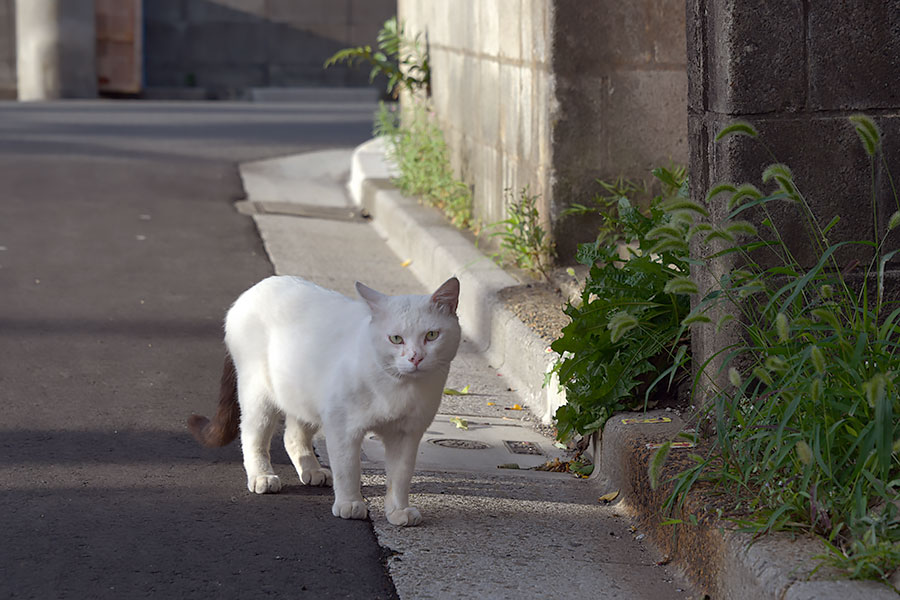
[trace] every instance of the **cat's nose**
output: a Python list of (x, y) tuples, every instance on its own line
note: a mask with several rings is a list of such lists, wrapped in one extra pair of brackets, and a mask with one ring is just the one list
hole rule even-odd
[(413, 355), (408, 359), (413, 365), (417, 367), (422, 361), (424, 357), (417, 354), (418, 353), (413, 353)]

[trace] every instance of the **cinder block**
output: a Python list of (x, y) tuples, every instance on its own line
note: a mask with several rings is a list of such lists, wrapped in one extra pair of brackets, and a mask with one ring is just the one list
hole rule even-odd
[[(869, 160), (861, 146), (851, 123), (843, 116), (818, 116), (798, 115), (792, 118), (777, 116), (754, 119), (752, 123), (760, 133), (759, 140), (741, 136), (731, 136), (719, 142), (713, 141), (718, 131), (732, 121), (726, 117), (707, 117), (705, 121), (708, 159), (708, 180), (710, 186), (720, 182), (753, 183), (766, 193), (775, 189), (771, 183), (764, 185), (761, 180), (762, 170), (773, 162), (769, 152), (792, 170), (796, 184), (822, 228), (837, 215), (842, 220), (828, 235), (829, 243), (873, 239), (874, 225), (870, 200), (871, 192)], [(808, 232), (801, 207), (787, 201), (769, 203), (766, 207), (769, 215), (778, 228), (795, 258), (805, 267), (812, 267), (819, 258)], [(842, 265), (853, 258), (868, 263), (872, 255), (870, 248), (860, 246), (848, 246), (835, 253)], [(749, 214), (747, 218), (761, 220), (763, 216)], [(767, 258), (761, 255), (760, 260), (769, 265)]]
[[(185, 3), (185, 16), (188, 21), (197, 23), (210, 22), (239, 22), (256, 21), (266, 18), (266, 0), (216, 0), (215, 2), (207, 1), (191, 1)], [(155, 4), (152, 0), (146, 4)]]
[[(708, 18), (701, 17), (706, 24), (705, 41), (708, 75), (704, 80), (709, 110), (730, 115), (753, 114), (801, 109), (804, 105), (806, 93), (804, 58), (806, 54), (803, 18), (803, 4), (794, 0), (773, 0), (762, 4), (729, 0), (707, 3)], [(767, 32), (765, 38), (758, 35), (761, 30)]]
[(540, 165), (550, 167), (552, 159), (551, 136), (552, 136), (551, 125), (558, 117), (558, 105), (556, 85), (556, 80), (547, 68), (536, 68), (532, 73), (533, 97), (533, 105), (536, 109), (532, 111), (534, 117), (532, 131), (532, 138), (536, 146), (537, 154), (536, 162)]
[(650, 3), (647, 8), (648, 16), (648, 33), (653, 51), (651, 56), (654, 63), (667, 65), (684, 65), (686, 61), (686, 13), (684, 0), (659, 0)]
[(612, 178), (620, 174), (649, 180), (651, 168), (667, 165), (670, 160), (686, 166), (688, 159), (686, 94), (687, 78), (685, 71), (659, 70), (614, 72), (609, 77), (609, 91), (603, 117), (606, 123), (605, 137), (608, 142), (607, 164), (603, 166), (603, 172)]
[[(294, 64), (323, 69), (325, 60), (335, 52), (346, 46), (340, 34), (345, 33), (345, 29), (342, 27), (330, 34), (294, 28), (282, 23), (268, 23), (261, 29), (264, 57), (273, 62), (285, 64)], [(368, 76), (368, 69), (356, 67), (354, 69)]]
[[(268, 58), (267, 50), (269, 30), (261, 23), (244, 23), (209, 22), (190, 24), (185, 32), (186, 56), (194, 63), (208, 65), (222, 65), (231, 64), (238, 65), (261, 64)], [(238, 44), (234, 41), (239, 40), (242, 42)]]
[[(886, 235), (887, 225), (891, 217), (900, 207), (900, 201), (891, 186), (891, 181), (896, 182), (900, 176), (900, 117), (883, 115), (873, 117), (881, 132), (884, 163), (880, 159), (876, 162), (875, 171), (876, 194), (878, 206), (877, 221), (879, 239), (887, 237), (884, 244), (886, 251), (900, 247), (900, 228), (894, 230)], [(887, 269), (900, 270), (897, 260), (887, 264)], [(896, 293), (900, 293), (899, 287)]]
[(647, 32), (649, 26), (645, 2), (619, 2), (611, 0), (587, 3), (580, 0), (558, 0), (555, 5), (553, 40), (554, 46), (554, 66), (559, 75), (568, 77), (604, 75), (612, 68), (620, 68), (624, 66), (641, 66), (650, 63), (653, 57), (653, 48)]
[(151, 0), (153, 1), (143, 3), (143, 16), (145, 23), (152, 21), (159, 21), (171, 23), (178, 23), (186, 20), (187, 10), (186, 4), (188, 0)]
[(498, 23), (499, 33), (499, 56), (512, 60), (518, 60), (522, 57), (521, 46), (521, 41), (523, 29), (523, 13), (522, 0), (497, 0)]
[[(480, 73), (480, 62), (475, 56), (455, 54), (459, 67), (460, 86), (454, 94), (454, 113), (461, 129), (474, 138), (480, 138), (481, 133), (480, 124), (481, 96)], [(465, 94), (459, 95), (458, 90), (466, 90)]]
[(497, 0), (479, 0), (476, 5), (477, 9), (475, 23), (476, 45), (473, 49), (491, 57), (499, 56), (500, 40), (500, 27)]
[(494, 145), (499, 144), (499, 121), (501, 97), (500, 92), (500, 64), (493, 60), (476, 59), (478, 63), (479, 80), (478, 81), (480, 102), (477, 107), (480, 123), (480, 132), (481, 138), (485, 144)]
[(396, 0), (350, 0), (349, 5), (349, 14), (352, 24), (357, 25), (362, 25), (367, 23), (376, 24), (378, 28), (388, 19), (397, 14), (397, 4)]
[(307, 27), (311, 24), (328, 25), (345, 25), (351, 6), (351, 0), (332, 0), (325, 2), (318, 0), (266, 0), (268, 18), (273, 21), (290, 24), (299, 27)]
[(522, 94), (520, 79), (521, 68), (510, 64), (499, 64), (499, 70), (500, 74), (499, 99), (516, 99), (512, 101), (504, 101), (498, 102), (499, 117), (499, 143), (504, 153), (517, 154), (519, 145), (520, 120), (530, 113), (531, 108), (530, 99)]
[(190, 61), (186, 53), (185, 25), (181, 23), (173, 23), (158, 21), (151, 21), (144, 24), (144, 54), (145, 68), (151, 70), (157, 66)]
[(230, 65), (216, 64), (198, 66), (195, 72), (197, 86), (202, 88), (236, 90), (243, 90), (250, 87), (264, 87), (267, 83), (267, 72), (264, 64), (258, 64), (254, 65), (246, 64), (239, 67)]
[(502, 188), (502, 176), (501, 155), (496, 149), (482, 145), (478, 145), (476, 151), (476, 159), (479, 163), (478, 175), (475, 181), (475, 196), (476, 214), (486, 224), (492, 223), (504, 218), (504, 208)]
[(688, 81), (688, 93), (687, 102), (689, 110), (698, 112), (708, 110), (708, 102), (707, 91), (709, 75), (708, 70), (708, 54), (706, 50), (706, 38), (707, 26), (705, 18), (705, 5), (704, 0), (686, 0), (686, 25), (687, 53), (686, 58)]
[(518, 128), (516, 153), (522, 160), (532, 163), (538, 162), (538, 144), (536, 138), (536, 128), (541, 113), (546, 113), (548, 109), (546, 104), (540, 102), (535, 89), (535, 81), (534, 68), (531, 64), (527, 64), (519, 69), (519, 79), (521, 107), (518, 113)]
[(522, 49), (523, 60), (531, 60), (538, 64), (545, 65), (550, 62), (551, 27), (555, 10), (555, 3), (548, 1), (544, 2), (525, 2), (524, 6), (522, 28), (523, 32)]
[(808, 25), (809, 37), (809, 104), (815, 110), (893, 108), (900, 106), (900, 90), (896, 84), (900, 68), (900, 4), (893, 2), (823, 3), (809, 3)]

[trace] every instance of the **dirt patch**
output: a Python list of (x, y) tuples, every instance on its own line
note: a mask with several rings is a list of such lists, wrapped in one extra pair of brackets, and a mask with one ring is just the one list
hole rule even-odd
[(560, 337), (562, 328), (570, 322), (569, 318), (563, 311), (568, 303), (555, 285), (542, 282), (535, 282), (507, 288), (500, 291), (499, 296), (505, 307), (515, 315), (526, 325), (545, 340), (548, 345)]

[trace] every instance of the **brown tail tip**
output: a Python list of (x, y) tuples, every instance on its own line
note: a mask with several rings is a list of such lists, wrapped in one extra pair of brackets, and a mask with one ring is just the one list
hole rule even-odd
[(193, 436), (199, 443), (205, 447), (218, 447), (223, 445), (211, 430), (212, 424), (209, 419), (201, 415), (192, 414), (187, 421), (188, 428)]
[(237, 395), (236, 372), (230, 354), (226, 353), (223, 369), (219, 398), (219, 403), (216, 414), (212, 421), (201, 415), (192, 414), (186, 423), (194, 438), (205, 447), (220, 447), (226, 445), (235, 439), (239, 432), (240, 410)]
[(204, 435), (204, 431), (210, 422), (209, 419), (201, 415), (193, 414), (187, 420), (188, 428), (195, 439), (203, 445), (207, 446), (206, 439)]

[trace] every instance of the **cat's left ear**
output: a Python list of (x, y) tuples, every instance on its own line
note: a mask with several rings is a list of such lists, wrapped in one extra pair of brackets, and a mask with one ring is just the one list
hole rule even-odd
[(459, 280), (455, 277), (451, 277), (438, 288), (431, 297), (431, 302), (450, 314), (456, 314), (457, 307), (460, 288)]
[(387, 296), (357, 281), (355, 285), (360, 297), (364, 299), (373, 310), (378, 309), (381, 303)]

